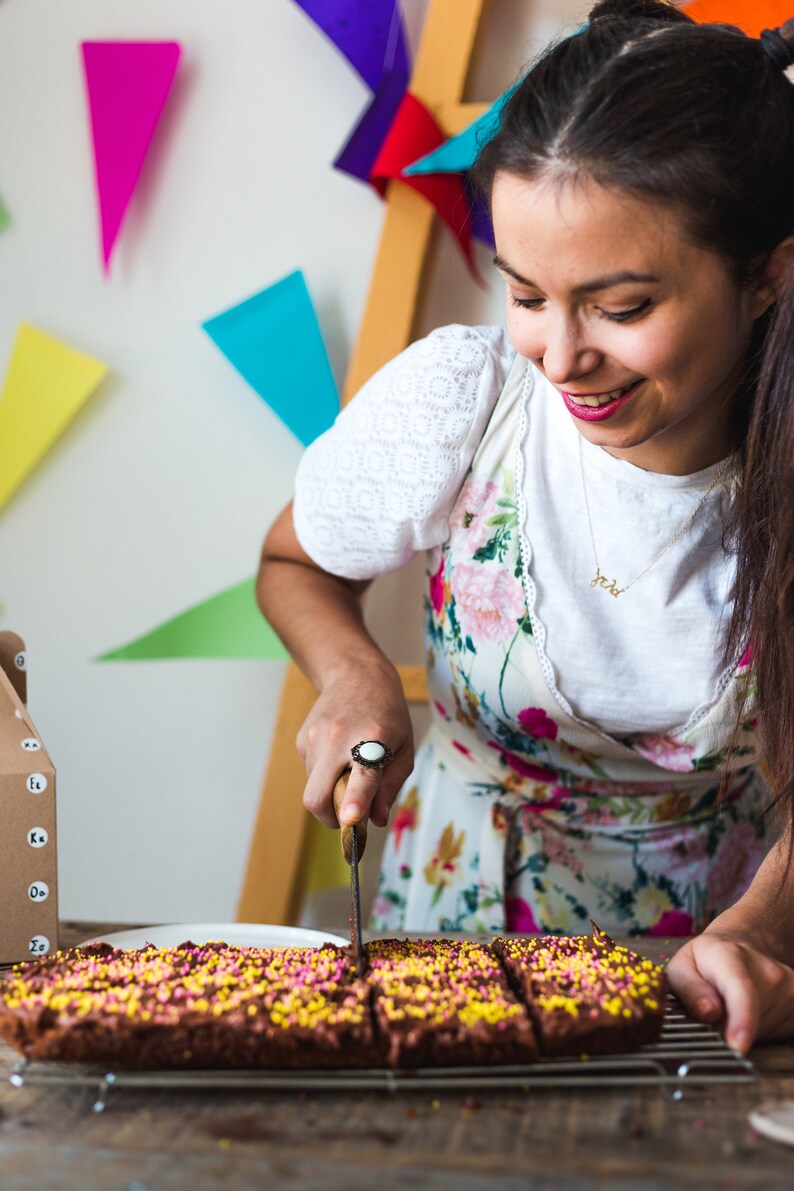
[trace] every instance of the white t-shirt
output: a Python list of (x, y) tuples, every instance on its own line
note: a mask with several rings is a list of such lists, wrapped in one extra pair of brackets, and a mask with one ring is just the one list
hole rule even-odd
[[(579, 432), (556, 391), (531, 364), (534, 380), (527, 401), (523, 452), (525, 536), (531, 547), (530, 570), (537, 589), (535, 610), (558, 687), (576, 715), (616, 737), (642, 732), (666, 733), (694, 719), (718, 696), (730, 673), (722, 668), (721, 640), (731, 609), (734, 560), (723, 548), (723, 529), (733, 480), (717, 485), (689, 527), (642, 578), (618, 599), (588, 584), (595, 571), (579, 458)], [(369, 578), (404, 565), (416, 552), (439, 546), (448, 538), (449, 516), (515, 356), (503, 327), (445, 327), (414, 344), (379, 371), (340, 414), (333, 427), (309, 446), (298, 467), (294, 507), (295, 528), (301, 546), (323, 569), (347, 578)], [(692, 513), (713, 480), (720, 464), (684, 477), (647, 472), (582, 439), (582, 458), (601, 573), (624, 587), (642, 571)]]

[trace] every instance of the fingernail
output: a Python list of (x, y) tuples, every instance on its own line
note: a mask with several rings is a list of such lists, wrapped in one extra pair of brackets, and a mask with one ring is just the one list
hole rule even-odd
[(740, 1055), (744, 1055), (750, 1046), (751, 1040), (750, 1033), (744, 1030), (740, 1030), (730, 1034), (726, 1040), (730, 1048)]

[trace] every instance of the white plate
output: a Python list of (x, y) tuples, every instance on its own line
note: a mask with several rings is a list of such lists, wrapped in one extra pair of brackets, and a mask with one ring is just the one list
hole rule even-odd
[(148, 943), (161, 948), (174, 947), (187, 940), (200, 944), (213, 940), (246, 947), (296, 946), (300, 947), (319, 946), (326, 942), (347, 946), (350, 940), (331, 933), (286, 926), (263, 924), (223, 923), (177, 923), (130, 929), (85, 940), (83, 944), (101, 942), (123, 949), (140, 949)]

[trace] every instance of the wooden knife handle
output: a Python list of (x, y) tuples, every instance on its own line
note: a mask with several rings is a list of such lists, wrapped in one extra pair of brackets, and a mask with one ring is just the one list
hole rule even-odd
[[(336, 782), (333, 793), (333, 804), (338, 821), (341, 807), (344, 799), (351, 770), (347, 769)], [(352, 825), (343, 825), (341, 829), (341, 845), (344, 858), (348, 864), (352, 864)], [(360, 822), (356, 824), (358, 839), (358, 854), (360, 862), (365, 849), (367, 837), (367, 815)]]

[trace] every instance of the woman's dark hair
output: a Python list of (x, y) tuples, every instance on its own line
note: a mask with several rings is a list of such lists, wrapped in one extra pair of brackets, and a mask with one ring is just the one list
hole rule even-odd
[[(740, 286), (751, 282), (774, 248), (794, 231), (794, 88), (783, 73), (786, 46), (794, 43), (794, 19), (781, 26), (780, 38), (752, 39), (733, 26), (697, 24), (683, 12), (659, 0), (603, 0), (592, 9), (585, 29), (548, 49), (508, 97), (496, 135), (483, 146), (473, 171), (474, 184), (488, 197), (499, 171), (527, 178), (573, 179), (587, 176), (602, 185), (666, 203), (676, 211), (693, 243), (722, 255)], [(726, 663), (737, 662), (751, 642), (759, 736), (766, 770), (789, 824), (794, 823), (794, 276), (790, 275), (771, 311), (757, 321), (742, 396), (737, 443), (743, 478), (726, 535), (738, 561), (734, 608), (725, 643)]]

